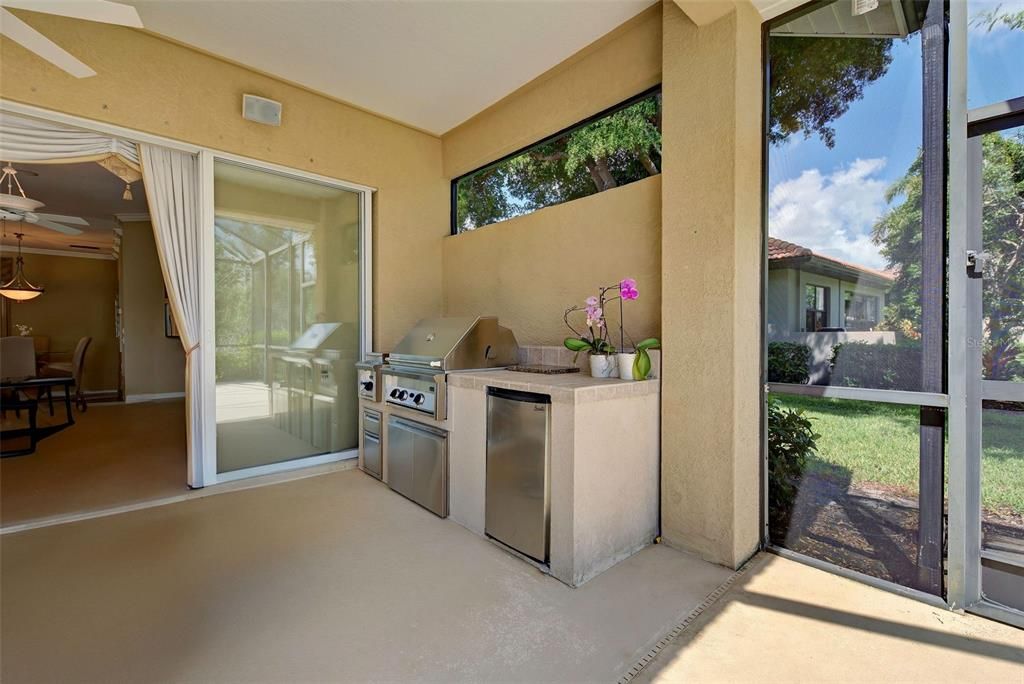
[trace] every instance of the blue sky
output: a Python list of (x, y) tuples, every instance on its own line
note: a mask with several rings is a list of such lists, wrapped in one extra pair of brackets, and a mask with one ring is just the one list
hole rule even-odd
[[(831, 151), (816, 137), (806, 139), (800, 134), (769, 150), (769, 229), (770, 235), (795, 242), (818, 252), (868, 266), (884, 269), (886, 263), (870, 240), (871, 227), (886, 210), (885, 190), (905, 173), (921, 145), (921, 80), (920, 37), (917, 33), (904, 40), (894, 40), (892, 63), (884, 76), (865, 88), (864, 97), (851, 105), (847, 113), (832, 124), (836, 131), (835, 146)], [(969, 107), (1024, 95), (1024, 32), (1001, 27), (989, 32), (987, 28), (972, 26), (969, 38)], [(1000, 5), (1004, 11), (1024, 11), (1024, 0), (987, 2), (971, 1), (971, 17), (980, 9)]]

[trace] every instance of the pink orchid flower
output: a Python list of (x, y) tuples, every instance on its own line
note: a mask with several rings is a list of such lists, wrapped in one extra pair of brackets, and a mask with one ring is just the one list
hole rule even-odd
[(636, 288), (636, 280), (631, 278), (626, 278), (621, 281), (619, 286), (620, 290), (620, 294), (623, 300), (634, 300), (638, 298), (639, 294), (638, 290)]

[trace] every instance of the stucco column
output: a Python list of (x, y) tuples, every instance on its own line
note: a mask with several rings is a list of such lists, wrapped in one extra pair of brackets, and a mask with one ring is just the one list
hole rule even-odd
[(760, 537), (760, 425), (761, 133), (762, 89), (759, 15), (747, 1), (739, 2), (723, 17), (698, 28), (674, 1), (664, 2), (663, 21), (662, 328), (663, 332), (662, 467), (662, 536), (667, 543), (735, 568), (755, 551)]

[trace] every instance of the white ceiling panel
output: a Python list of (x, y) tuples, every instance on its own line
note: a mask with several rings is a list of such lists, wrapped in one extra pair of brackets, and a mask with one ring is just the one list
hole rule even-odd
[(127, 0), (137, 8), (146, 29), (436, 134), (446, 132), (547, 70), (653, 4), (653, 0)]

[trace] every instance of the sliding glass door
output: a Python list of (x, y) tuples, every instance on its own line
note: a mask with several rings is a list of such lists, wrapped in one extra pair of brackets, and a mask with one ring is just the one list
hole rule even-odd
[(951, 522), (963, 534), (951, 535), (951, 545), (956, 553), (966, 551), (966, 565), (957, 567), (957, 599), (967, 608), (1024, 627), (1024, 78), (1019, 67), (1024, 61), (1024, 10), (1000, 2), (972, 0), (956, 14), (958, 22), (967, 23), (966, 61), (952, 79), (961, 83), (966, 70), (966, 107), (960, 102), (959, 112), (966, 111), (966, 154), (951, 171), (951, 184), (966, 178), (966, 221), (950, 224), (954, 236), (964, 224), (964, 266), (950, 275), (966, 296), (964, 324), (966, 417), (963, 500), (950, 508)]
[(218, 474), (263, 467), (308, 457), (343, 452), (357, 448), (357, 414), (354, 365), (363, 353), (363, 192), (216, 159), (214, 166), (214, 256), (213, 279), (215, 357), (216, 453)]

